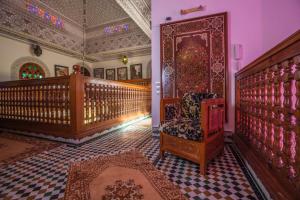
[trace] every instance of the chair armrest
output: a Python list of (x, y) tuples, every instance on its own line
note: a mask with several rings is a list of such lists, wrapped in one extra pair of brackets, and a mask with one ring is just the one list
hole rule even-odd
[[(201, 102), (201, 127), (204, 133), (204, 139), (206, 139), (211, 135), (209, 134), (215, 131), (223, 131), (224, 129), (224, 116), (225, 100), (222, 98), (218, 98), (214, 99), (206, 99)], [(217, 121), (216, 121), (212, 123), (212, 119), (213, 117), (217, 117)], [(218, 118), (220, 117), (221, 119)]]
[(160, 122), (163, 122), (165, 119), (165, 106), (169, 104), (178, 104), (180, 100), (180, 98), (163, 98), (165, 99), (161, 99), (160, 104)]

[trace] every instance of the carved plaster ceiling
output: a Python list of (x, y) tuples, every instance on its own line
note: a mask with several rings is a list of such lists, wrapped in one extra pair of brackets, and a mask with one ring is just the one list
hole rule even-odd
[[(34, 42), (46, 47), (75, 57), (82, 58), (83, 50), (86, 54), (85, 55), (90, 61), (94, 61), (106, 59), (113, 59), (121, 56), (125, 54), (131, 56), (147, 55), (151, 53), (150, 25), (151, 1), (149, 0), (0, 0), (0, 33), (8, 37), (26, 41), (30, 43)], [(58, 29), (52, 24), (29, 12), (26, 6), (28, 2), (57, 16), (61, 17), (64, 23), (63, 29)], [(108, 27), (121, 26), (125, 24), (127, 28), (126, 31), (115, 32), (107, 34), (104, 30)], [(85, 37), (83, 37), (83, 9), (84, 1), (86, 2), (86, 22)]]
[[(87, 29), (98, 25), (103, 24), (122, 19), (129, 17), (119, 5), (113, 0), (86, 0), (86, 4), (87, 14), (86, 12), (87, 20)], [(39, 0), (51, 8), (57, 11), (74, 22), (82, 26), (83, 22), (83, 0)]]

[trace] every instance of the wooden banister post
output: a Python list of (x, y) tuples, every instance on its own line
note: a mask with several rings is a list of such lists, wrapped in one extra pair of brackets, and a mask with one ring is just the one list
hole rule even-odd
[(71, 118), (72, 136), (73, 134), (76, 139), (79, 135), (84, 124), (84, 76), (79, 73), (74, 73), (76, 74), (71, 74), (70, 79), (70, 114)]

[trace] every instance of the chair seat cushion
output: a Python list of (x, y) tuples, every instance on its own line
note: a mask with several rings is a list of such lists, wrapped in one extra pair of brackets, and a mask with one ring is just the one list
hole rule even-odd
[(192, 120), (185, 118), (181, 118), (183, 119), (174, 119), (166, 122), (162, 124), (161, 125), (159, 129), (160, 131), (170, 135), (185, 139), (196, 141), (202, 141), (203, 137), (203, 134), (198, 120)]

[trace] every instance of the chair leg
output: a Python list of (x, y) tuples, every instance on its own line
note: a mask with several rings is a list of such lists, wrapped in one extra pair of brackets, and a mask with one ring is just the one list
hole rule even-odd
[(165, 151), (161, 150), (160, 151), (160, 158), (164, 159), (164, 155)]
[(219, 157), (222, 157), (224, 154), (224, 149), (223, 147), (219, 154)]
[(204, 176), (206, 175), (206, 163), (205, 162), (201, 162), (200, 165), (200, 174)]

